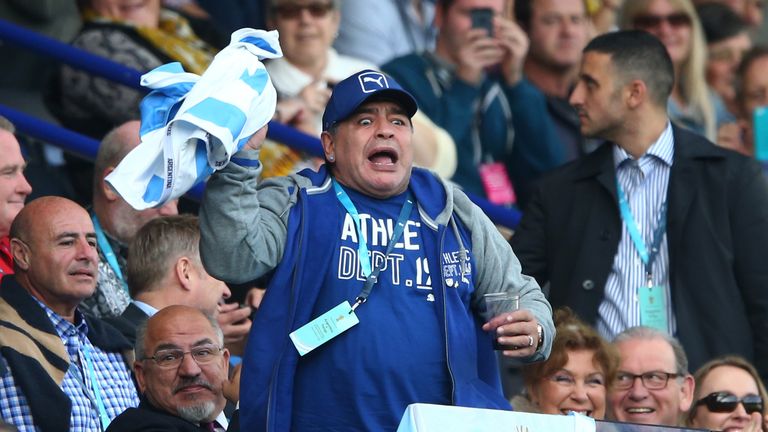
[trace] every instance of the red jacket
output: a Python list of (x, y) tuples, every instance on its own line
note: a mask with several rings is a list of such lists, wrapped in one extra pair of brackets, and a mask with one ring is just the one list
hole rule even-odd
[(12, 256), (10, 250), (10, 244), (9, 237), (5, 236), (5, 237), (0, 238), (0, 279), (1, 281), (3, 276), (9, 274), (13, 274), (13, 261)]

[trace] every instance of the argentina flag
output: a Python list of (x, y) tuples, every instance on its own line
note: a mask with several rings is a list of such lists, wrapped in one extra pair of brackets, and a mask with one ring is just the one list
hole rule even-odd
[(141, 85), (153, 90), (141, 101), (141, 143), (124, 158), (105, 179), (132, 207), (138, 210), (159, 206), (184, 194), (196, 184), (205, 180), (215, 171), (225, 166), (232, 155), (243, 146), (250, 136), (269, 122), (275, 112), (277, 93), (261, 60), (282, 57), (277, 32), (244, 28), (233, 33), (230, 44), (218, 53), (202, 76), (185, 72), (179, 63), (164, 64), (142, 76)]

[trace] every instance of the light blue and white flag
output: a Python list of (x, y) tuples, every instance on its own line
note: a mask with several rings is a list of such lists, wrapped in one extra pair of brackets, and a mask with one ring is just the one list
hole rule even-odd
[(185, 72), (179, 63), (164, 64), (142, 76), (141, 85), (153, 89), (141, 102), (141, 143), (124, 158), (106, 180), (131, 206), (138, 210), (159, 206), (170, 200), (178, 198), (194, 186), (228, 163), (232, 155), (243, 146), (250, 136), (269, 122), (275, 111), (277, 94), (261, 60), (282, 57), (277, 31), (267, 31), (244, 28), (233, 33), (230, 44), (218, 53), (202, 76)]

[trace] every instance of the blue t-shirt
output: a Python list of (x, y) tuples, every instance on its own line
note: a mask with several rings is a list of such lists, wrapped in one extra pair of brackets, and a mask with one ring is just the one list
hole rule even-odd
[[(298, 431), (314, 430), (327, 431), (396, 430), (407, 404), (416, 402), (440, 404), (451, 404), (451, 386), (447, 368), (443, 330), (439, 322), (432, 290), (434, 282), (439, 287), (439, 274), (432, 278), (430, 270), (439, 271), (439, 263), (431, 267), (424, 254), (421, 238), (422, 223), (414, 206), (402, 236), (386, 259), (386, 264), (367, 301), (356, 310), (360, 323), (299, 360), (294, 387), (292, 429)], [(353, 220), (339, 202), (338, 209), (345, 216), (330, 269), (316, 269), (325, 282), (313, 312), (313, 318), (348, 300), (351, 304), (362, 289), (364, 278), (359, 264), (357, 234)], [(405, 193), (387, 200), (379, 200), (364, 196), (346, 188), (347, 192), (358, 211), (369, 251), (374, 258), (372, 267), (383, 260), (392, 231), (405, 199)]]

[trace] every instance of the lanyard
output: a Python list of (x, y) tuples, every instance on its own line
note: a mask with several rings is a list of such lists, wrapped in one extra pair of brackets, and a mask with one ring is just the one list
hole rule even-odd
[(386, 260), (391, 251), (402, 235), (405, 225), (413, 207), (413, 199), (412, 195), (409, 191), (401, 209), (386, 251), (384, 259), (372, 271), (371, 266), (372, 256), (369, 255), (366, 239), (362, 230), (358, 211), (346, 192), (340, 184), (333, 178), (332, 180), (337, 199), (343, 205), (347, 212), (352, 218), (355, 224), (358, 240), (358, 257), (363, 273), (366, 278), (362, 289), (360, 293), (356, 298), (356, 302), (352, 307), (352, 312), (361, 304), (365, 302), (377, 280), (379, 273), (386, 264)]
[(102, 430), (106, 430), (111, 421), (106, 411), (101, 394), (100, 386), (96, 377), (94, 368), (90, 353), (90, 346), (84, 346), (82, 351), (86, 361), (88, 373), (95, 399), (95, 401), (101, 422), (102, 426)]
[(98, 245), (105, 257), (109, 266), (110, 266), (120, 281), (123, 288), (127, 293), (128, 291), (119, 264), (111, 246), (105, 235), (95, 214), (92, 216), (92, 220), (97, 239)]
[(666, 227), (666, 222), (667, 204), (666, 200), (662, 203), (656, 229), (654, 231), (650, 252), (648, 249), (641, 235), (637, 224), (630, 210), (626, 195), (617, 178), (616, 183), (621, 214), (628, 231), (638, 253), (645, 266), (646, 273), (648, 277), (649, 286), (652, 286), (652, 265), (659, 252), (660, 246)]

